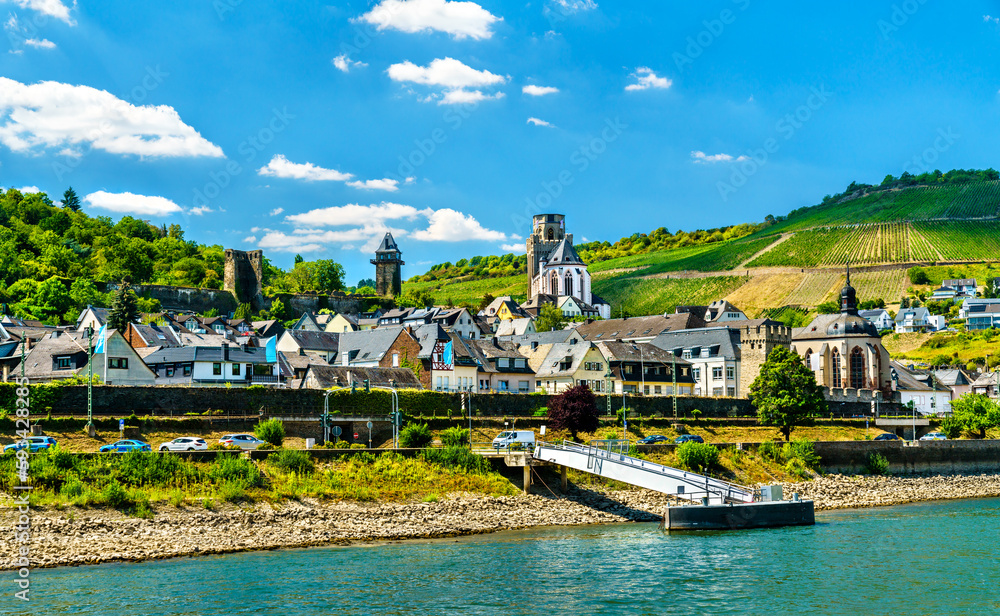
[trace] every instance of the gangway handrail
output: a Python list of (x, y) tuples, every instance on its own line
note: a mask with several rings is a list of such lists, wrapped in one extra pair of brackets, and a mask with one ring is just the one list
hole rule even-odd
[(756, 501), (754, 489), (727, 481), (635, 458), (624, 453), (612, 452), (593, 444), (582, 444), (564, 440), (561, 444), (548, 443), (540, 441), (536, 443), (536, 447), (541, 448), (546, 447), (571, 451), (593, 458), (599, 458), (609, 460), (674, 480), (699, 489), (695, 492), (684, 493), (686, 498), (703, 490), (707, 494), (726, 497), (738, 497), (742, 500), (749, 498)]

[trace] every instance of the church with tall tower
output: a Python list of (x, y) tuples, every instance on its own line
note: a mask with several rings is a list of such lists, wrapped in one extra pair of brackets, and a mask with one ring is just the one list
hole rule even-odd
[(572, 234), (566, 233), (565, 216), (560, 214), (541, 214), (533, 217), (532, 233), (526, 241), (528, 289), (528, 299), (550, 296), (557, 305), (563, 305), (565, 298), (572, 298), (575, 304), (587, 310), (595, 310), (604, 318), (610, 318), (610, 305), (593, 295), (591, 289), (591, 278), (586, 265), (579, 256), (574, 247)]
[(375, 258), (370, 261), (376, 268), (375, 282), (377, 295), (385, 297), (396, 297), (401, 295), (401, 266), (405, 264), (401, 257), (401, 253), (391, 233), (387, 232), (376, 252)]

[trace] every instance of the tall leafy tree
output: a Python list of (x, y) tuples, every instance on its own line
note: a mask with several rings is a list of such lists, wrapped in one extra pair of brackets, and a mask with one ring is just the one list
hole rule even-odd
[(750, 387), (750, 398), (758, 413), (758, 419), (761, 424), (776, 426), (788, 442), (794, 428), (807, 422), (811, 416), (821, 413), (827, 406), (820, 387), (813, 372), (803, 363), (802, 358), (791, 350), (779, 347), (771, 351), (761, 368), (761, 372)]
[(107, 324), (110, 329), (114, 329), (124, 332), (128, 327), (129, 323), (137, 322), (139, 318), (138, 299), (133, 289), (129, 280), (123, 280), (115, 294), (111, 304)]
[(79, 211), (81, 207), (79, 197), (72, 187), (69, 187), (63, 194), (63, 207), (75, 211)]
[(982, 394), (967, 394), (952, 402), (952, 409), (953, 417), (964, 430), (978, 434), (980, 439), (986, 439), (986, 430), (1000, 426), (1000, 406), (997, 402)]
[(550, 424), (554, 429), (565, 429), (570, 431), (575, 440), (578, 432), (593, 432), (598, 428), (599, 424), (598, 412), (595, 394), (585, 385), (577, 385), (550, 399), (548, 413)]
[(565, 325), (566, 320), (561, 310), (552, 304), (546, 304), (541, 307), (538, 317), (535, 322), (536, 330), (540, 332), (554, 331), (562, 329)]

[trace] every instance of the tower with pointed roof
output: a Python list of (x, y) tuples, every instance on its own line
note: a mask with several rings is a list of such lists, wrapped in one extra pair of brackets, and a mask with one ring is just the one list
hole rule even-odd
[(375, 282), (377, 294), (384, 297), (395, 297), (401, 295), (401, 266), (405, 264), (401, 257), (401, 253), (391, 233), (387, 232), (376, 252), (375, 258), (370, 261), (376, 268)]
[(573, 245), (572, 234), (565, 233), (565, 216), (554, 214), (542, 214), (534, 217), (534, 226), (532, 235), (527, 240), (529, 299), (541, 295), (553, 296), (554, 298), (571, 297), (589, 306), (593, 304), (590, 276), (586, 265), (579, 256)]

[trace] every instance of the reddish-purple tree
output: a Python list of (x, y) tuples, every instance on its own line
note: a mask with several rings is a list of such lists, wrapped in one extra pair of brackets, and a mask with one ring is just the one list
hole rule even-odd
[(599, 425), (598, 412), (595, 395), (587, 385), (577, 385), (550, 399), (548, 414), (551, 426), (555, 429), (565, 429), (570, 431), (574, 440), (579, 432), (595, 432)]

